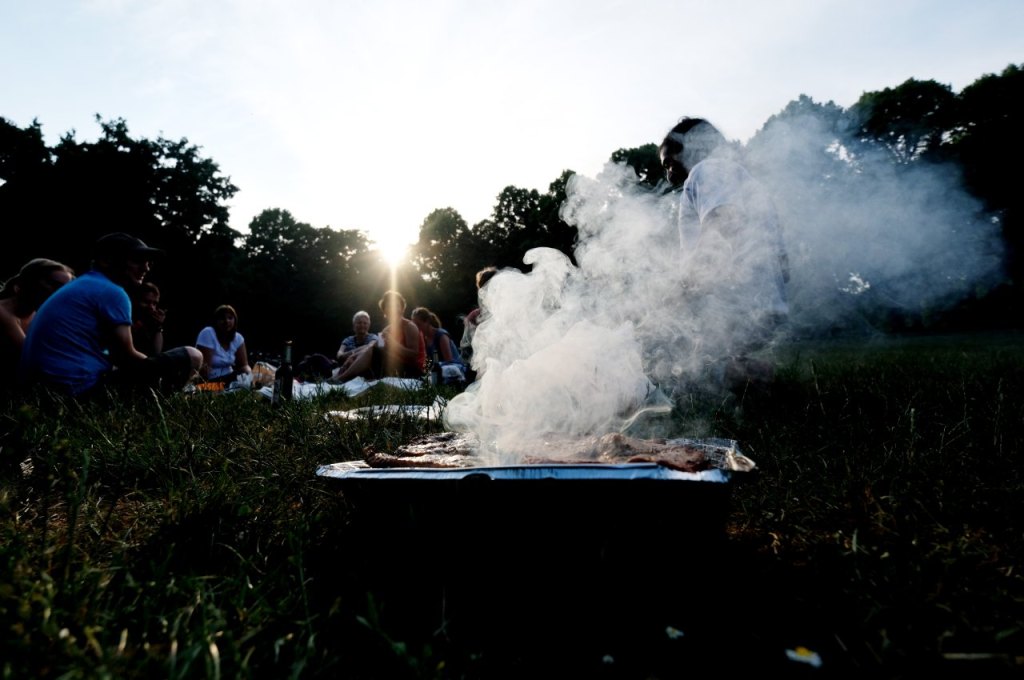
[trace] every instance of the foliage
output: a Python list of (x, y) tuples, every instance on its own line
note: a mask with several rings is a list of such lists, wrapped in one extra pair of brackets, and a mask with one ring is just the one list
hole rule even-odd
[[(4, 629), (0, 666), (5, 677), (510, 677), (531, 675), (525, 667), (494, 668), (487, 657), (445, 635), (442, 621), (412, 629), (396, 616), (395, 603), (375, 598), (356, 577), (362, 557), (353, 551), (346, 499), (314, 472), (322, 464), (361, 458), (364, 445), (387, 450), (439, 424), (388, 414), (361, 421), (324, 417), (330, 411), (380, 403), (429, 403), (433, 392), (368, 393), (354, 400), (333, 394), (277, 409), (250, 393), (149, 396), (81, 403), (44, 394), (0, 400), (0, 625)], [(820, 653), (832, 677), (902, 677), (954, 668), (957, 654), (969, 655), (974, 673), (994, 678), (1024, 645), (1024, 582), (1017, 566), (1024, 560), (1021, 449), (1024, 444), (1024, 358), (1019, 337), (946, 339), (790, 347), (780, 354), (777, 381), (766, 391), (750, 389), (724, 399), (698, 395), (678, 403), (673, 422), (694, 436), (733, 437), (758, 465), (758, 475), (733, 486), (725, 550), (742, 578), (725, 586), (713, 572), (701, 586), (718, 590), (733, 622), (731, 644), (751, 643), (748, 654), (777, 639), (805, 645)], [(656, 565), (638, 565), (637, 588), (656, 584), (687, 589)], [(666, 658), (683, 666), (647, 668), (634, 677), (663, 677), (698, 664), (697, 657)], [(404, 572), (415, 586), (420, 571), (414, 562)]]
[(423, 279), (418, 306), (426, 306), (446, 320), (449, 329), (455, 313), (469, 311), (475, 304), (474, 277), (485, 257), (482, 252), (482, 244), (478, 233), (470, 229), (460, 214), (451, 207), (432, 211), (422, 223), (415, 249), (416, 254), (414, 264), (421, 273)]
[[(27, 259), (43, 256), (62, 261), (81, 272), (88, 268), (91, 245), (101, 234), (122, 229), (168, 252), (149, 277), (162, 288), (162, 303), (168, 310), (167, 345), (191, 344), (217, 304), (230, 303), (238, 307), (250, 351), (275, 351), (288, 335), (300, 353), (331, 352), (349, 330), (351, 314), (360, 309), (373, 311), (382, 291), (397, 286), (414, 305), (429, 305), (456, 336), (455, 319), (477, 305), (473, 274), (484, 266), (520, 267), (526, 250), (540, 246), (554, 247), (572, 257), (578, 233), (559, 217), (571, 171), (567, 169), (544, 190), (510, 186), (499, 192), (491, 216), (470, 227), (451, 206), (432, 211), (423, 221), (412, 261), (391, 272), (360, 231), (315, 227), (297, 220), (286, 210), (273, 208), (254, 218), (246, 235), (230, 228), (228, 203), (239, 189), (189, 140), (147, 139), (131, 135), (125, 120), (96, 118), (101, 133), (95, 142), (78, 141), (72, 129), (51, 147), (45, 143), (38, 120), (22, 129), (0, 117), (0, 226), (9, 237), (0, 254), (0, 277), (11, 276)], [(1006, 161), (1024, 153), (1022, 67), (1010, 64), (1001, 74), (985, 74), (958, 94), (936, 81), (911, 79), (897, 86), (863, 94), (852, 108), (817, 103), (803, 94), (770, 119), (746, 146), (755, 170), (768, 177), (771, 167), (757, 167), (765, 130), (787, 125), (816, 133), (815, 145), (786, 149), (783, 162), (797, 163), (823, 194), (838, 190), (843, 173), (855, 173), (858, 155), (880, 152), (901, 169), (938, 161), (957, 163), (968, 187), (1001, 226), (1008, 249), (1006, 283), (978, 299), (970, 299), (945, 321), (967, 329), (994, 315), (1015, 324), (1024, 289), (1024, 214), (1014, 172), (1006, 170)], [(632, 166), (642, 184), (660, 192), (662, 183), (655, 142), (611, 153), (610, 161)]]
[(935, 155), (941, 148), (955, 120), (955, 105), (956, 97), (949, 86), (940, 84), (932, 80), (924, 81), (909, 79), (899, 86), (863, 94), (850, 111), (859, 135), (863, 141), (879, 143), (888, 150), (895, 162), (905, 164), (926, 157)]
[[(244, 322), (254, 338), (259, 336), (263, 347), (279, 348), (285, 340), (293, 340), (303, 354), (316, 352), (333, 356), (340, 341), (351, 327), (351, 316), (374, 300), (376, 279), (370, 274), (379, 270), (381, 265), (372, 261), (368, 241), (363, 232), (314, 227), (298, 221), (286, 210), (274, 209), (264, 211), (252, 220), (242, 245), (242, 251), (231, 277), (237, 284), (235, 296), (243, 309), (260, 311)], [(288, 324), (282, 327), (281, 319), (288, 319)]]
[(657, 187), (662, 180), (664, 172), (659, 157), (659, 148), (657, 144), (652, 143), (629, 149), (620, 149), (613, 152), (610, 160), (614, 163), (623, 163), (633, 168), (641, 182), (652, 187)]

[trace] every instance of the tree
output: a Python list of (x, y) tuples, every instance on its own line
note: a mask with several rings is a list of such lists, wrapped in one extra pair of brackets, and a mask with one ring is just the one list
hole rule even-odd
[(19, 234), (17, 246), (4, 249), (1, 259), (5, 270), (12, 271), (29, 258), (43, 256), (57, 259), (82, 272), (89, 268), (92, 245), (101, 235), (115, 231), (129, 232), (168, 254), (154, 269), (150, 278), (162, 288), (162, 302), (174, 311), (168, 322), (168, 343), (194, 341), (195, 324), (201, 323), (196, 300), (218, 292), (233, 241), (241, 235), (229, 228), (227, 202), (237, 191), (213, 161), (200, 156), (199, 148), (182, 139), (177, 141), (133, 139), (123, 118), (105, 122), (96, 116), (102, 133), (94, 143), (77, 142), (74, 131), (66, 132), (54, 148), (46, 148), (38, 121), (21, 131), (5, 120), (0, 125), (0, 171), (5, 182), (0, 188), (0, 225)]
[(936, 158), (949, 134), (955, 117), (955, 96), (950, 87), (931, 80), (924, 81), (909, 79), (897, 87), (863, 94), (850, 111), (858, 135), (864, 143), (876, 144), (887, 150), (896, 162), (906, 164), (924, 157)]
[(439, 315), (446, 325), (451, 326), (456, 316), (475, 305), (475, 273), (486, 264), (481, 264), (481, 243), (476, 233), (470, 229), (460, 214), (451, 207), (433, 210), (424, 220), (420, 227), (419, 238), (415, 247), (415, 263), (420, 273), (422, 282), (417, 292), (419, 304), (430, 308)]
[[(342, 334), (348, 332), (351, 314), (365, 305), (368, 280), (376, 280), (365, 267), (369, 264), (369, 241), (362, 231), (313, 227), (297, 220), (285, 209), (266, 209), (252, 220), (242, 245), (242, 255), (231, 274), (234, 299), (238, 300), (240, 323), (246, 323), (257, 343), (252, 346), (275, 351), (286, 340), (294, 341), (299, 354), (316, 352), (332, 354)], [(252, 322), (244, 322), (242, 307), (254, 312)]]
[(954, 134), (950, 146), (963, 167), (966, 185), (1000, 218), (1004, 238), (1007, 245), (1007, 274), (1016, 290), (1006, 292), (1008, 309), (1020, 309), (1024, 295), (1024, 202), (1020, 190), (1019, 172), (1013, 169), (1016, 160), (1024, 156), (1024, 65), (1009, 65), (1001, 74), (986, 74), (964, 89), (959, 96), (958, 116)]
[[(46, 252), (43, 248), (48, 241), (52, 242), (52, 236), (39, 228), (39, 223), (34, 214), (47, 203), (46, 192), (53, 174), (53, 155), (44, 142), (40, 124), (36, 121), (23, 129), (0, 117), (0, 224), (7, 239), (5, 246), (0, 252), (0, 280), (16, 272), (25, 261), (36, 255), (29, 254)], [(18, 235), (17, 239), (10, 238), (13, 233)]]
[(612, 163), (624, 163), (634, 169), (641, 183), (653, 188), (659, 185), (663, 179), (663, 170), (659, 156), (658, 144), (650, 143), (639, 147), (624, 149), (619, 149), (612, 153), (611, 158)]

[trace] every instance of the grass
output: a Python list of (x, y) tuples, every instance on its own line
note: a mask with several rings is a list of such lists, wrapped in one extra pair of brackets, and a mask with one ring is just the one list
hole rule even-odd
[[(353, 400), (334, 394), (277, 408), (251, 394), (134, 397), (82, 403), (38, 393), (0, 402), (0, 673), (9, 678), (486, 677), (498, 674), (481, 650), (460, 646), (442, 634), (412, 635), (395, 616), (396, 606), (360, 584), (344, 497), (314, 473), (318, 465), (361, 458), (364, 446), (390, 447), (441, 425), (394, 415), (358, 422), (324, 417), (326, 411), (382, 403), (428, 403), (432, 392), (370, 392)], [(776, 382), (766, 391), (751, 391), (726, 399), (695, 398), (675, 414), (676, 426), (736, 440), (760, 469), (732, 488), (725, 554), (732, 568), (707, 577), (743, 580), (730, 601), (739, 637), (736, 652), (803, 644), (822, 655), (821, 669), (793, 663), (783, 669), (836, 677), (915, 677), (925, 672), (963, 677), (1017, 676), (1024, 664), (1024, 460), (1024, 343), (1009, 337), (793, 346), (780, 355)], [(634, 677), (671, 677), (688, 659), (666, 656)]]

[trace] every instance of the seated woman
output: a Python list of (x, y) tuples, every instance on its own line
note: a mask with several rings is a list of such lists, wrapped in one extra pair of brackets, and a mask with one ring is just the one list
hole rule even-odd
[(369, 331), (371, 324), (371, 319), (369, 313), (365, 311), (357, 311), (352, 320), (354, 334), (347, 337), (343, 340), (336, 356), (337, 363), (341, 364), (351, 356), (357, 349), (369, 344), (376, 343), (378, 339), (378, 335)]
[(452, 377), (452, 371), (441, 371), (445, 382), (465, 382), (466, 368), (454, 339), (452, 339), (448, 331), (441, 327), (440, 319), (430, 310), (424, 307), (419, 307), (413, 310), (411, 317), (423, 336), (427, 355), (432, 357), (436, 355), (443, 368), (452, 367), (458, 367), (458, 374)]
[(244, 337), (237, 331), (238, 315), (231, 305), (221, 305), (215, 310), (213, 326), (204, 327), (197, 337), (196, 346), (203, 355), (204, 363), (200, 370), (200, 374), (206, 381), (229, 383), (240, 374), (252, 372), (249, 365)]
[(39, 307), (59, 288), (74, 279), (74, 272), (64, 264), (44, 258), (36, 258), (23, 265), (18, 274), (7, 281), (0, 290), (0, 384), (13, 385), (26, 333)]
[(423, 337), (416, 325), (404, 316), (406, 305), (404, 297), (396, 291), (388, 290), (379, 301), (379, 308), (389, 324), (383, 329), (377, 342), (364, 345), (351, 354), (333, 375), (336, 382), (345, 382), (357, 377), (377, 378), (394, 376), (401, 377), (422, 377), (425, 371), (425, 346)]

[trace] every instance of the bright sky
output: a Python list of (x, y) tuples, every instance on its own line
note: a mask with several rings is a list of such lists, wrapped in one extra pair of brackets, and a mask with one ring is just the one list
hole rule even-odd
[(415, 242), (421, 221), (435, 208), (454, 207), (471, 225), (489, 216), (498, 193), (508, 184), (543, 191), (565, 168), (593, 176), (614, 150), (658, 141), (682, 114), (708, 118), (730, 138), (746, 141), (771, 116), (801, 94), (849, 107), (864, 92), (895, 86), (910, 78), (933, 79), (959, 90), (981, 76), (1024, 61), (1024, 1), (1015, 0), (504, 0), (0, 0), (0, 115), (23, 128), (37, 118), (50, 145), (73, 128), (79, 141), (94, 140), (100, 131), (93, 117), (124, 118), (133, 137), (189, 139), (240, 188), (231, 205), (232, 226), (242, 232), (263, 208), (282, 208), (315, 227), (362, 229), (383, 246)]

